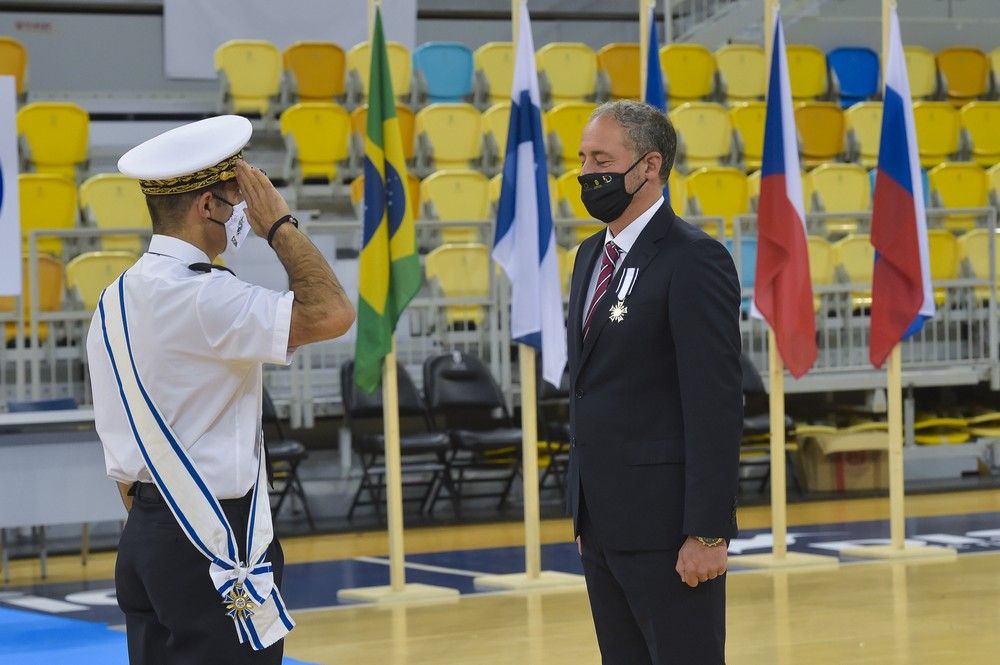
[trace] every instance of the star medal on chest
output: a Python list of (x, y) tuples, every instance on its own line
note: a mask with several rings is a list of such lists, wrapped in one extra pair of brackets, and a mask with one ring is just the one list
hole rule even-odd
[(613, 322), (622, 322), (627, 314), (628, 310), (623, 301), (619, 301), (611, 307), (609, 319)]
[(609, 320), (614, 323), (618, 323), (623, 322), (628, 312), (628, 308), (625, 304), (625, 300), (635, 285), (638, 269), (631, 266), (625, 270), (617, 288), (617, 302), (609, 309)]
[(243, 586), (234, 586), (228, 593), (223, 601), (226, 606), (228, 616), (235, 618), (247, 618), (253, 615), (255, 606), (251, 598)]

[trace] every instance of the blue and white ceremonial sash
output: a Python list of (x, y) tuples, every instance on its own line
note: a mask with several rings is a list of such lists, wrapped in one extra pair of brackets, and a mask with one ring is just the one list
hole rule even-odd
[(259, 454), (258, 477), (254, 487), (246, 543), (247, 562), (241, 562), (235, 536), (218, 501), (208, 488), (191, 459), (151, 399), (140, 378), (132, 352), (124, 299), (124, 274), (103, 292), (99, 304), (103, 335), (117, 382), (122, 402), (138, 447), (155, 483), (178, 523), (191, 542), (211, 563), (208, 572), (225, 608), (219, 608), (233, 618), (240, 644), (248, 642), (254, 650), (264, 649), (283, 638), (295, 625), (287, 611), (273, 579), (272, 566), (265, 558), (273, 536), (271, 514), (266, 487), (266, 475), (263, 463), (264, 454)]

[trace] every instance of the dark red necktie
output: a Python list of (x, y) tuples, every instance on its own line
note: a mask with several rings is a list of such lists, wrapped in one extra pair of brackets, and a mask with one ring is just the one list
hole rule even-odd
[(597, 304), (607, 290), (615, 270), (616, 263), (620, 255), (620, 251), (613, 241), (608, 241), (605, 246), (605, 251), (603, 255), (601, 268), (599, 273), (597, 285), (584, 322), (583, 329), (583, 339), (586, 339), (588, 333), (590, 328)]

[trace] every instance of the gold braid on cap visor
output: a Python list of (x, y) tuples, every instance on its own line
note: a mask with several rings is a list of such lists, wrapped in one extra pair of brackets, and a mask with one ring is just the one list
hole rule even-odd
[(140, 180), (140, 187), (143, 193), (150, 195), (168, 195), (179, 194), (194, 191), (222, 181), (227, 181), (236, 177), (236, 163), (243, 155), (242, 151), (217, 164), (200, 170), (193, 173), (166, 179)]

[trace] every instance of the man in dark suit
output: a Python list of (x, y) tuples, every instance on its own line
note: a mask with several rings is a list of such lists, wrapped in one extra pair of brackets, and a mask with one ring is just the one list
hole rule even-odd
[(734, 264), (724, 245), (676, 216), (661, 195), (674, 159), (676, 135), (668, 120), (652, 106), (623, 100), (598, 107), (583, 133), (580, 150), (582, 198), (590, 213), (609, 226), (580, 245), (573, 273), (568, 319), (571, 443), (567, 495), (582, 558), (597, 636), (605, 665), (720, 665), (724, 663), (726, 541), (736, 535), (737, 472), (742, 420), (739, 314), (740, 289)]

